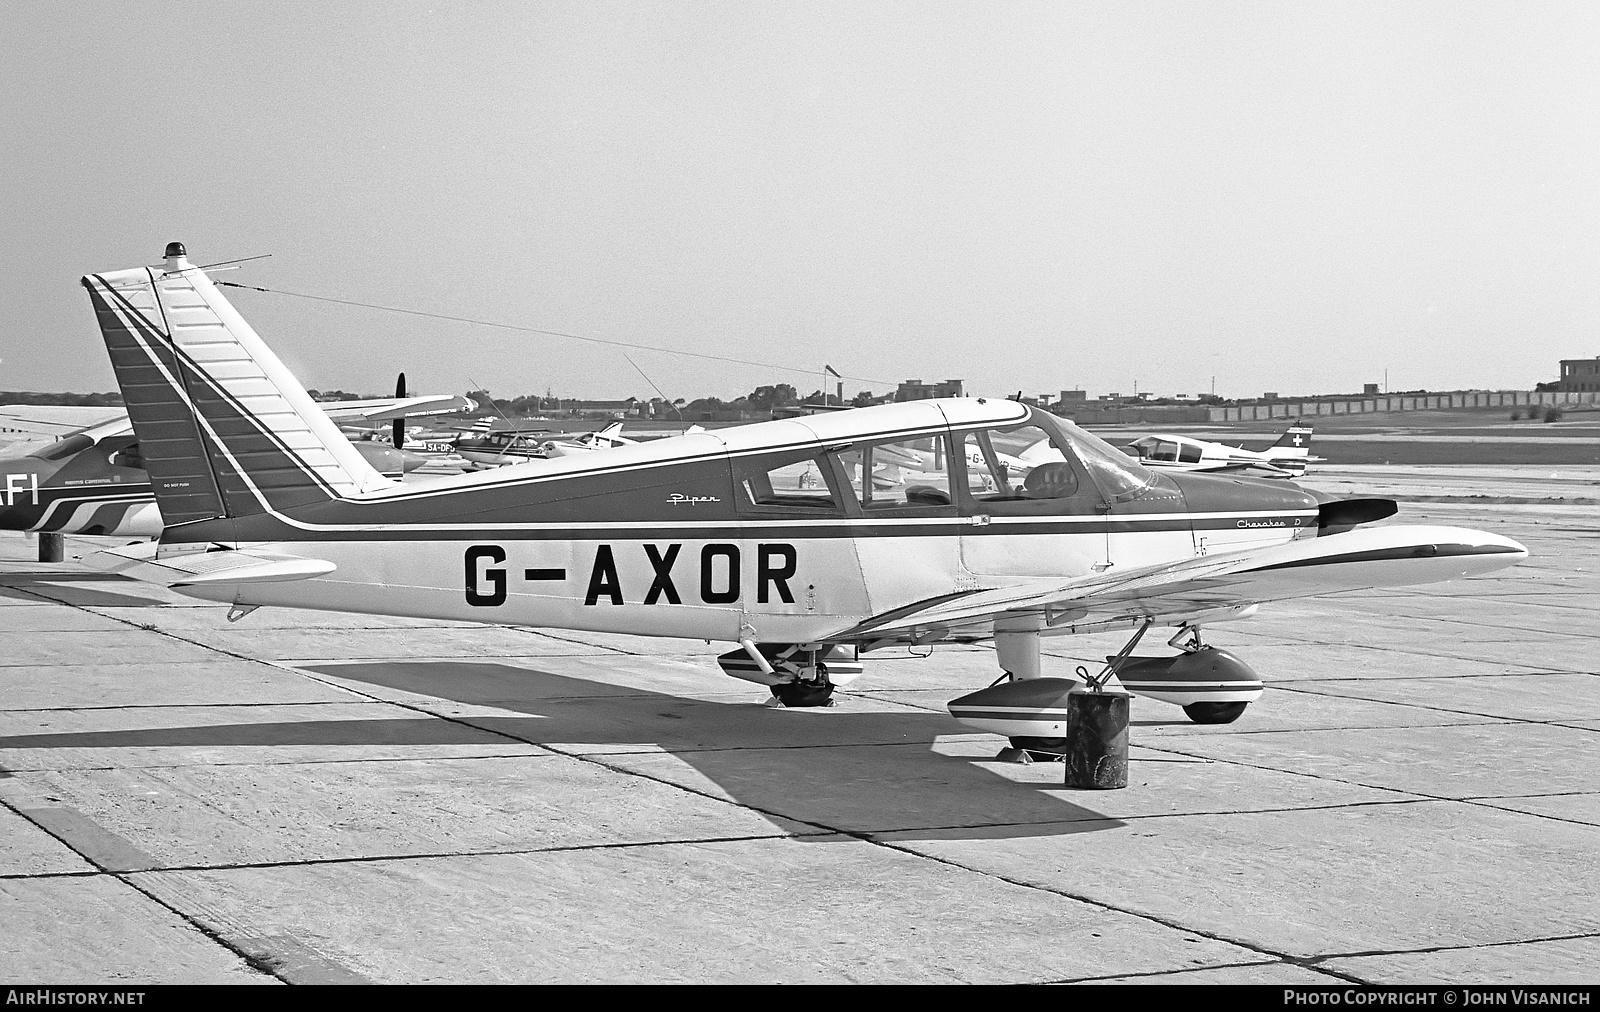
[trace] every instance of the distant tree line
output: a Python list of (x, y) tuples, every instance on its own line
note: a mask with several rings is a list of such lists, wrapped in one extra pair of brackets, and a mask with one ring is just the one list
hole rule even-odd
[(102, 393), (50, 393), (26, 391), (0, 391), (0, 403), (19, 405), (94, 406), (120, 406), (124, 403), (121, 393), (117, 391)]

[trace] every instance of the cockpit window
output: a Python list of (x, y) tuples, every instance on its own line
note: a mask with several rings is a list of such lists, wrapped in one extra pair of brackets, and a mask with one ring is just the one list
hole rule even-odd
[(829, 483), (829, 470), (826, 459), (809, 453), (777, 457), (745, 458), (735, 463), (735, 479), (740, 495), (740, 505), (761, 508), (794, 508), (819, 511), (839, 511), (839, 500)]
[(1052, 434), (1035, 424), (1025, 423), (1001, 428), (972, 431), (964, 435), (962, 444), (968, 492), (975, 501), (987, 503), (1047, 499), (1068, 499), (1084, 493), (1095, 495), (1082, 471), (1052, 438)]
[(941, 434), (853, 445), (839, 452), (838, 456), (861, 508), (867, 512), (918, 507), (950, 507), (952, 503), (949, 445), (945, 436)]
[(1087, 470), (1100, 491), (1112, 502), (1126, 501), (1135, 497), (1154, 482), (1154, 478), (1148, 470), (1127, 455), (1069, 421), (1035, 409), (1032, 413), (1032, 422), (1052, 432), (1053, 438), (1067, 445)]

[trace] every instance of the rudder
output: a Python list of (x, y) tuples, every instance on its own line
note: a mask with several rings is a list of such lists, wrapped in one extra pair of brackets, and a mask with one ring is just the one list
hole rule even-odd
[(181, 244), (172, 243), (163, 266), (84, 276), (82, 283), (87, 287), (165, 522), (169, 525), (224, 516), (233, 517), (287, 510), (388, 485), (328, 419), (286, 367), (219, 292), (202, 270), (189, 265)]

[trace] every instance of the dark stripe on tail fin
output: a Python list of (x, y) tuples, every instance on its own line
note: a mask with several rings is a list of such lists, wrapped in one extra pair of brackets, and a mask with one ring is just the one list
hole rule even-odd
[(152, 488), (165, 523), (171, 525), (226, 515), (226, 510), (197, 421), (184, 396), (173, 385), (180, 373), (174, 349), (145, 324), (144, 316), (100, 278), (84, 278), (130, 418), (139, 439), (143, 463), (151, 478)]
[(179, 247), (175, 256), (170, 249), (165, 271), (143, 268), (84, 277), (152, 479), (152, 487), (167, 524), (286, 511), (388, 485), (356, 451), (277, 358), (199, 270), (189, 266)]

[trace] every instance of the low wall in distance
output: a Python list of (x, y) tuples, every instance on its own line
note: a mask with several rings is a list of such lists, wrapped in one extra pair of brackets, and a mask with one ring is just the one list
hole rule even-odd
[(1323, 415), (1489, 408), (1511, 409), (1539, 405), (1559, 406), (1600, 403), (1600, 391), (1486, 391), (1476, 390), (1419, 394), (1387, 395), (1341, 398), (1288, 399), (1254, 404), (1204, 409), (1210, 422), (1228, 422), (1296, 418)]

